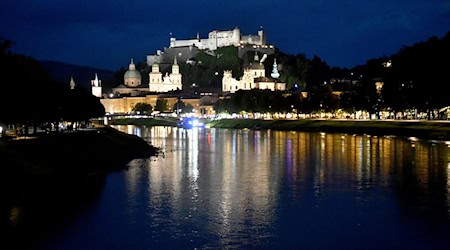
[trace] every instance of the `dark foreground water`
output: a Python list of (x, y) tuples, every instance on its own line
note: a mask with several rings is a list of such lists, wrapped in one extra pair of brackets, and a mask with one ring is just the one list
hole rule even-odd
[(1, 221), (11, 232), (9, 237), (16, 245), (42, 249), (180, 249), (206, 248), (275, 249), (450, 249), (450, 146), (442, 142), (417, 141), (413, 139), (359, 135), (217, 129), (188, 130), (168, 127), (141, 128), (130, 126), (116, 126), (119, 130), (139, 135), (164, 150), (160, 156), (132, 161), (128, 170), (113, 173), (94, 183), (81, 194), (59, 190), (39, 198), (31, 197), (15, 206), (6, 208)]

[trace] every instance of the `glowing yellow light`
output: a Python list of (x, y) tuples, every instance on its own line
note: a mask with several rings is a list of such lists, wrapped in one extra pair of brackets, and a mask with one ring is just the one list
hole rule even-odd
[(15, 225), (19, 222), (20, 214), (21, 212), (19, 207), (13, 207), (10, 212), (9, 218), (11, 223), (14, 225)]

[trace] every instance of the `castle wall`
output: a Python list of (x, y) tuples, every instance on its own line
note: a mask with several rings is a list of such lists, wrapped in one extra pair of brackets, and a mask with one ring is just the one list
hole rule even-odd
[(237, 29), (229, 31), (218, 31), (215, 33), (216, 37), (216, 42), (217, 40), (216, 47), (236, 46), (239, 46), (240, 42), (240, 31)]
[(223, 31), (219, 31), (215, 30), (208, 33), (208, 38), (204, 39), (194, 39), (180, 40), (176, 40), (176, 38), (171, 38), (169, 47), (173, 48), (178, 47), (183, 47), (195, 45), (197, 48), (201, 49), (216, 50), (220, 47), (233, 46), (237, 47), (243, 44), (249, 44), (256, 45), (260, 46), (265, 45), (265, 37), (263, 31), (258, 31), (258, 35), (253, 35), (241, 36), (240, 29), (236, 28), (232, 30)]
[(264, 44), (263, 41), (262, 37), (261, 37), (258, 35), (245, 35), (247, 36), (242, 36), (241, 39), (242, 44), (262, 45)]

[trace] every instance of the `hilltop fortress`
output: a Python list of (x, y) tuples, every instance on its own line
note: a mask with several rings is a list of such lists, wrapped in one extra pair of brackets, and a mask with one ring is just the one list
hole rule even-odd
[(189, 46), (194, 46), (202, 50), (211, 50), (213, 51), (220, 47), (233, 46), (237, 47), (243, 45), (249, 44), (250, 45), (257, 45), (261, 46), (266, 44), (266, 40), (263, 29), (258, 30), (258, 35), (241, 35), (240, 29), (236, 27), (232, 30), (228, 30), (224, 31), (214, 30), (208, 33), (208, 38), (200, 38), (198, 33), (196, 39), (181, 40), (177, 40), (173, 37), (170, 38), (170, 48), (184, 47)]
[(156, 63), (164, 65), (172, 62), (174, 57), (177, 57), (179, 63), (192, 63), (191, 59), (196, 57), (199, 50), (216, 51), (218, 48), (230, 46), (238, 47), (239, 55), (240, 58), (248, 52), (246, 51), (257, 51), (269, 55), (274, 53), (274, 46), (267, 44), (265, 32), (263, 30), (261, 26), (256, 35), (242, 35), (240, 29), (237, 27), (231, 30), (214, 30), (208, 33), (208, 38), (200, 38), (199, 33), (198, 32), (196, 38), (182, 40), (178, 40), (174, 37), (170, 37), (169, 46), (162, 51), (158, 49), (155, 55), (147, 55), (147, 64), (152, 65)]

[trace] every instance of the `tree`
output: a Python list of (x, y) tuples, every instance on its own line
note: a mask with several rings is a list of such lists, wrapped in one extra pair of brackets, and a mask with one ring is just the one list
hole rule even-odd
[(189, 104), (185, 104), (183, 101), (179, 100), (178, 102), (174, 104), (173, 109), (174, 110), (178, 112), (176, 113), (189, 113), (193, 112), (193, 106)]
[(146, 103), (136, 103), (134, 107), (132, 109), (133, 112), (142, 114), (151, 113), (153, 108), (150, 104)]
[(93, 96), (87, 89), (79, 88), (73, 89), (66, 89), (64, 95), (63, 101), (61, 109), (62, 111), (62, 118), (67, 121), (74, 122), (86, 122), (90, 119), (104, 116), (105, 110), (98, 97)]
[(168, 105), (167, 100), (163, 99), (157, 99), (156, 104), (154, 110), (157, 111), (162, 112), (167, 111), (168, 107)]

